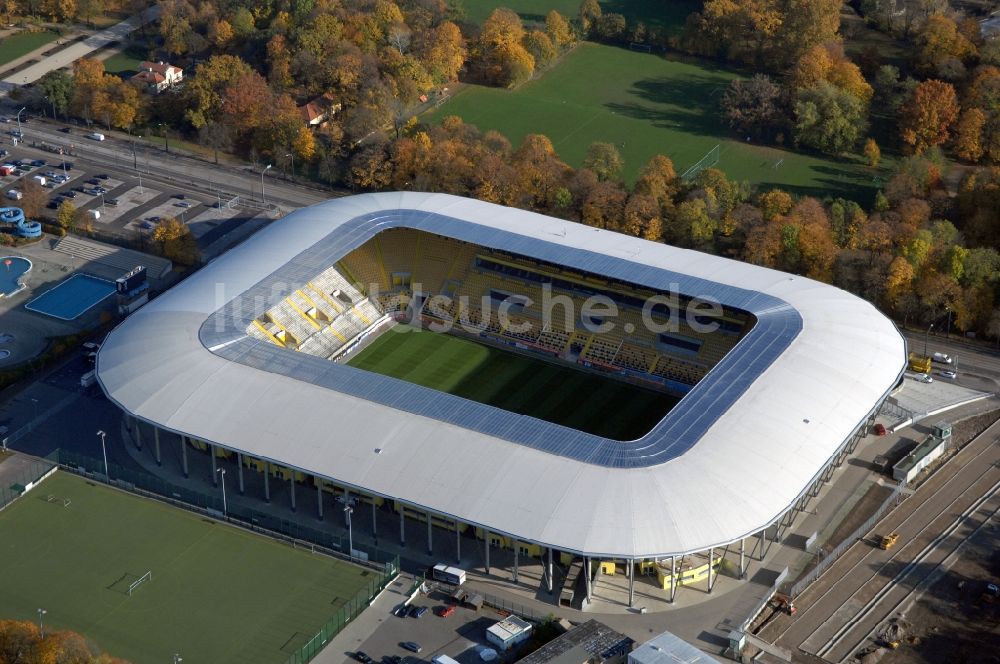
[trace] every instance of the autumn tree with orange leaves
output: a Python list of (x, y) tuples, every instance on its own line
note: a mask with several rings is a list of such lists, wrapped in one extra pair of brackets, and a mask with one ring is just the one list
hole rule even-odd
[(949, 139), (951, 126), (958, 117), (959, 107), (956, 93), (953, 85), (933, 79), (921, 83), (915, 87), (910, 97), (904, 104), (901, 110), (900, 125), (901, 137), (904, 143), (916, 154), (921, 154), (930, 147), (943, 144)]

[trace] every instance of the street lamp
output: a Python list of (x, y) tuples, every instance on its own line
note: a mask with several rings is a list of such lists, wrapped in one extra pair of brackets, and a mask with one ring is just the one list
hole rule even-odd
[(351, 514), (353, 513), (353, 509), (351, 505), (347, 504), (344, 508), (344, 512), (346, 516), (347, 520), (347, 524), (349, 533), (349, 555), (353, 560), (353, 540), (352, 531)]
[(947, 314), (946, 333), (946, 338), (950, 338), (950, 331), (951, 311), (950, 307), (946, 307)]
[(104, 463), (106, 479), (106, 483), (110, 483), (110, 479), (109, 475), (107, 458), (106, 451), (106, 446), (105, 442), (106, 434), (103, 430), (99, 430), (95, 433), (101, 438), (102, 452)]
[(266, 199), (264, 191), (264, 176), (265, 172), (271, 168), (273, 164), (269, 164), (262, 170), (261, 175), (261, 179), (262, 201), (265, 208), (266, 208)]
[(923, 353), (924, 357), (927, 357), (927, 350), (929, 333), (934, 328), (934, 323), (931, 323), (925, 332), (925, 336), (924, 351)]
[(158, 126), (163, 128), (163, 132), (165, 148), (165, 152), (169, 152), (168, 140), (167, 133), (167, 126), (162, 123), (158, 123)]
[(226, 517), (228, 514), (225, 484), (225, 477), (226, 471), (223, 467), (216, 470), (221, 474), (221, 481), (223, 502), (224, 514)]
[(25, 109), (26, 111), (26, 107), (22, 107), (17, 113), (16, 117), (17, 121), (18, 129), (18, 137), (20, 140), (22, 132), (21, 130), (20, 115)]
[(42, 638), (44, 639), (44, 617), (47, 613), (46, 609), (38, 608), (37, 610), (38, 616), (40, 633)]
[(289, 153), (284, 155), (284, 157), (290, 158), (291, 162), (291, 171), (294, 178), (295, 173), (294, 164), (294, 157), (293, 153)]

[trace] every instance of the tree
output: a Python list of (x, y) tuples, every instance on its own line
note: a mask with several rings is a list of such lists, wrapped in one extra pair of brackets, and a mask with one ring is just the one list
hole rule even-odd
[(955, 151), (959, 158), (973, 163), (978, 162), (985, 153), (984, 138), (984, 132), (987, 122), (987, 116), (980, 108), (969, 108), (964, 111), (960, 117), (956, 126), (955, 145)]
[(40, 215), (45, 206), (47, 197), (45, 192), (39, 184), (33, 180), (23, 181), (22, 192), (22, 198), (18, 203), (27, 218), (34, 219)]
[(295, 138), (292, 142), (292, 148), (296, 155), (304, 162), (310, 162), (315, 155), (316, 149), (316, 144), (312, 133), (307, 127), (301, 126), (298, 131)]
[(48, 108), (53, 108), (56, 113), (66, 114), (73, 96), (73, 78), (66, 72), (62, 70), (55, 70), (47, 73), (36, 84), (42, 94), (46, 98), (44, 102)]
[(603, 142), (594, 142), (589, 147), (584, 162), (584, 167), (588, 168), (594, 172), (600, 181), (612, 180), (616, 179), (624, 166), (624, 162), (614, 144)]
[(539, 30), (533, 30), (525, 35), (523, 43), (525, 49), (533, 56), (537, 68), (542, 69), (547, 68), (557, 55), (558, 51), (549, 38), (546, 33)]
[(783, 118), (780, 103), (782, 91), (767, 74), (757, 74), (748, 80), (734, 79), (722, 97), (722, 110), (732, 128), (741, 134), (746, 134), (758, 138), (770, 135), (780, 124)]
[(569, 23), (560, 13), (555, 10), (551, 10), (546, 16), (545, 25), (545, 31), (551, 41), (557, 48), (561, 50), (566, 48), (574, 42), (576, 38), (572, 28)]
[(948, 58), (953, 58), (961, 61), (975, 54), (975, 46), (959, 31), (956, 22), (942, 14), (936, 14), (928, 19), (918, 34), (916, 40), (918, 49), (917, 54), (918, 64), (926, 71), (934, 71), (940, 62)]
[(184, 115), (194, 128), (199, 129), (213, 120), (219, 119), (223, 104), (223, 96), (227, 88), (241, 77), (254, 73), (252, 68), (239, 57), (227, 55), (215, 55), (196, 67), (194, 76), (184, 84)]
[(472, 58), (481, 76), (486, 82), (507, 87), (513, 87), (529, 79), (534, 72), (535, 60), (523, 45), (525, 33), (519, 15), (508, 9), (499, 8), (494, 10), (483, 24), (481, 32), (472, 51)]
[(851, 151), (866, 128), (867, 123), (864, 105), (861, 100), (823, 81), (813, 88), (800, 91), (795, 102), (795, 138), (798, 143), (832, 154), (838, 154)]
[(596, 24), (602, 14), (602, 10), (597, 0), (583, 0), (579, 8), (578, 17), (579, 24), (584, 35), (589, 37), (596, 28)]
[(759, 195), (758, 200), (758, 205), (762, 213), (762, 216), (765, 221), (772, 221), (787, 214), (794, 205), (794, 201), (791, 195), (784, 191), (779, 189), (774, 189)]
[(185, 265), (193, 265), (198, 261), (200, 256), (197, 243), (188, 226), (176, 218), (168, 218), (160, 222), (153, 234), (153, 241), (158, 243), (161, 255), (175, 262)]
[(229, 128), (221, 122), (215, 121), (211, 121), (199, 128), (198, 133), (199, 142), (203, 145), (212, 149), (214, 154), (214, 162), (218, 165), (218, 153), (220, 149), (223, 150), (230, 148), (232, 143), (232, 137)]
[(465, 62), (467, 54), (464, 40), (457, 25), (448, 21), (444, 21), (434, 29), (433, 36), (423, 57), (426, 69), (436, 83), (443, 83), (456, 80), (461, 69)]
[(673, 199), (680, 187), (675, 169), (671, 160), (663, 155), (657, 154), (652, 157), (643, 168), (633, 190), (636, 194), (652, 196), (658, 203), (663, 211), (673, 206)]
[(931, 146), (941, 145), (948, 140), (950, 128), (958, 116), (959, 108), (954, 87), (947, 83), (932, 79), (919, 84), (903, 107), (900, 119), (901, 139), (910, 146), (915, 154), (921, 154)]
[(76, 224), (77, 220), (77, 210), (71, 201), (67, 199), (61, 203), (57, 210), (57, 222), (61, 228), (68, 232), (72, 230)]
[(877, 168), (880, 162), (881, 156), (881, 151), (876, 141), (872, 138), (868, 138), (866, 141), (863, 149), (863, 153), (870, 168)]

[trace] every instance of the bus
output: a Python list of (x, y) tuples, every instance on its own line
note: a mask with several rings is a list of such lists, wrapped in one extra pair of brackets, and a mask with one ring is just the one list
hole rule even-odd
[(448, 584), (460, 586), (464, 584), (466, 580), (466, 571), (455, 567), (451, 567), (444, 564), (438, 564), (433, 567), (432, 574), (434, 579)]

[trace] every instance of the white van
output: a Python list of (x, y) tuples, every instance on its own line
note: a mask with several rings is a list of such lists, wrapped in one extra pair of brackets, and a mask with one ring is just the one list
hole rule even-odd
[(92, 210), (88, 210), (88, 214), (95, 220), (100, 219), (101, 215), (101, 214), (100, 210), (96, 209), (90, 209)]
[(95, 132), (87, 135), (90, 139), (98, 141), (104, 141), (106, 136), (101, 133)]
[(32, 176), (32, 180), (36, 182), (39, 186), (45, 186), (46, 184), (46, 179), (44, 176), (40, 175), (34, 175), (36, 176)]
[(15, 189), (7, 190), (6, 196), (8, 199), (15, 200), (20, 200), (23, 196), (19, 190)]
[(932, 361), (938, 363), (949, 364), (953, 364), (953, 359), (948, 355), (943, 353), (935, 352), (932, 356)]

